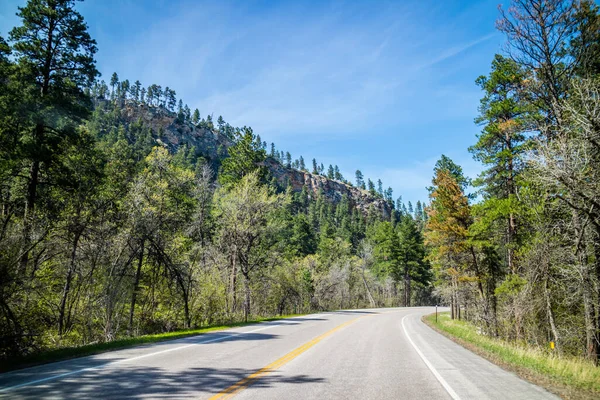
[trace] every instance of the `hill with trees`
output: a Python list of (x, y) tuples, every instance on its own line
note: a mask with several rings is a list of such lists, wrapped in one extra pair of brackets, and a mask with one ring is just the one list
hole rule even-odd
[(97, 48), (73, 0), (30, 0), (18, 13), (21, 22), (0, 43), (0, 167), (0, 358), (7, 359), (51, 349), (248, 319), (252, 317), (345, 308), (433, 303), (430, 267), (425, 258), (421, 231), (426, 217), (420, 202), (415, 209), (392, 199), (392, 191), (363, 178), (359, 170), (355, 187), (343, 177), (338, 166), (326, 167), (313, 159), (311, 172), (302, 156), (297, 159), (265, 142), (248, 127), (231, 127), (222, 117), (202, 116), (177, 99), (175, 89), (153, 84), (147, 86), (112, 75), (108, 84), (99, 78), (94, 59)]

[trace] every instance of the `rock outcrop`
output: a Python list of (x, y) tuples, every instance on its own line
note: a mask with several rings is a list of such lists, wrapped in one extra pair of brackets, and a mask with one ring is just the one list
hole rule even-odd
[(267, 158), (264, 163), (265, 167), (269, 170), (273, 177), (282, 185), (286, 183), (291, 186), (293, 191), (301, 191), (305, 186), (311, 198), (317, 196), (319, 192), (322, 192), (326, 199), (336, 204), (341, 201), (344, 196), (348, 197), (351, 207), (356, 208), (366, 215), (369, 210), (374, 210), (381, 213), (385, 218), (389, 218), (392, 210), (389, 204), (381, 198), (373, 195), (367, 191), (344, 183), (340, 181), (329, 179), (321, 175), (312, 174), (308, 172), (286, 167), (277, 161), (271, 158)]
[[(157, 143), (167, 147), (174, 152), (182, 145), (192, 146), (196, 149), (196, 153), (208, 160), (211, 165), (218, 167), (221, 160), (227, 156), (227, 150), (233, 143), (229, 138), (215, 130), (197, 127), (192, 124), (179, 121), (176, 114), (168, 111), (163, 108), (136, 104), (132, 102), (126, 102), (122, 107), (122, 117), (125, 123), (132, 123), (141, 119), (145, 125), (152, 128), (153, 136)], [(280, 184), (288, 183), (294, 191), (301, 191), (304, 186), (312, 198), (320, 192), (330, 201), (337, 204), (345, 195), (352, 206), (365, 214), (372, 209), (388, 219), (391, 214), (392, 210), (389, 204), (381, 198), (359, 188), (315, 174), (286, 167), (272, 158), (266, 158), (264, 165)]]

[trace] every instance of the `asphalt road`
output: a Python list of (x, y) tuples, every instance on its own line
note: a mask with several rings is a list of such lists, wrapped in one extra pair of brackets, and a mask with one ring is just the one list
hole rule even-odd
[(548, 399), (556, 397), (479, 357), (432, 330), (421, 322), (421, 315), (433, 312), (434, 308), (398, 308), (394, 309), (358, 310), (323, 313), (259, 324), (188, 338), (138, 347), (16, 371), (0, 375), (0, 396), (14, 399), (37, 398), (140, 398), (227, 398), (233, 396), (243, 399), (350, 399)]

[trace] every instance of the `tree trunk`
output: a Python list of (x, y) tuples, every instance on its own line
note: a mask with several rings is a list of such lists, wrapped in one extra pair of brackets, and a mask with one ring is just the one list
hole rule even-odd
[(554, 341), (557, 352), (560, 352), (559, 334), (556, 326), (554, 317), (551, 305), (551, 301), (550, 296), (548, 289), (548, 280), (546, 275), (544, 282), (544, 293), (546, 305), (546, 311), (547, 315)]
[(245, 322), (248, 322), (249, 314), (250, 316), (251, 296), (250, 281), (248, 273), (243, 273), (244, 279), (245, 296), (244, 309), (244, 318)]
[(141, 240), (140, 247), (138, 258), (138, 263), (134, 283), (131, 300), (129, 315), (128, 332), (131, 336), (133, 332), (134, 310), (135, 311), (136, 300), (139, 289), (139, 285), (141, 277), (145, 247), (145, 240)]
[[(30, 171), (29, 181), (27, 187), (27, 194), (25, 208), (23, 229), (22, 238), (21, 257), (19, 263), (19, 270), (17, 274), (18, 277), (26, 274), (28, 261), (29, 261), (29, 254), (31, 250), (31, 232), (34, 223), (35, 205), (36, 201), (37, 187), (39, 182), (40, 162), (37, 160), (33, 160)], [(38, 123), (35, 130), (35, 136), (40, 141), (43, 134), (43, 125)]]
[(237, 253), (235, 245), (234, 250), (231, 256), (231, 264), (230, 285), (231, 301), (230, 310), (230, 314), (234, 314), (236, 310), (237, 298), (236, 285), (237, 287)]
[(365, 273), (365, 268), (363, 263), (362, 274), (362, 278), (366, 291), (369, 302), (371, 306), (371, 308), (375, 308), (376, 306), (375, 300), (374, 299), (372, 295), (366, 280)]
[(75, 234), (72, 246), (70, 261), (67, 273), (65, 285), (64, 285), (62, 297), (59, 309), (58, 333), (61, 337), (64, 332), (64, 324), (66, 304), (70, 290), (71, 284), (76, 263), (75, 261), (78, 243), (81, 236), (81, 228), (78, 228)]
[(408, 269), (405, 270), (404, 279), (404, 306), (406, 307), (410, 307), (411, 299), (411, 281)]
[[(593, 344), (593, 348), (591, 349), (591, 353), (595, 355), (594, 361), (597, 366), (600, 365), (600, 293), (595, 293), (597, 301), (595, 313), (595, 332)], [(600, 228), (597, 227), (595, 240), (594, 245), (595, 260), (594, 264), (596, 277), (596, 281), (600, 286)]]

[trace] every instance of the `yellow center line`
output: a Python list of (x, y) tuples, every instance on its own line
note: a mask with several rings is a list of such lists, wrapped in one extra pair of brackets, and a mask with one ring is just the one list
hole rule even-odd
[(357, 317), (338, 326), (330, 330), (306, 343), (273, 362), (251, 374), (227, 388), (211, 397), (210, 400), (223, 399), (230, 398), (249, 386), (255, 381), (261, 377), (273, 371), (289, 362), (328, 336), (363, 317)]

